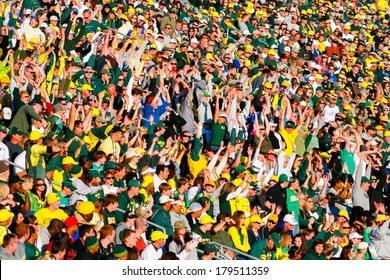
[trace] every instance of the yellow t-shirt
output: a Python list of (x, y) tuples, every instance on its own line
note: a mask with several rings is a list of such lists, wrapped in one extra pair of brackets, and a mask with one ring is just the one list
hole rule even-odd
[(63, 223), (68, 217), (68, 216), (62, 209), (58, 209), (52, 212), (46, 207), (39, 210), (34, 214), (38, 221), (38, 225), (48, 227), (52, 219), (56, 218), (62, 221)]
[(106, 153), (106, 155), (113, 154), (114, 154), (117, 159), (119, 159), (120, 155), (120, 145), (117, 143), (112, 141), (111, 137), (107, 137), (100, 145), (98, 150)]
[(298, 136), (298, 132), (295, 128), (291, 133), (288, 133), (284, 128), (279, 131), (280, 134), (284, 139), (286, 143), (286, 147), (285, 154), (286, 156), (290, 156), (294, 149), (292, 143), (294, 143), (297, 136)]
[[(36, 144), (31, 147), (31, 157), (30, 155), (31, 165), (33, 166), (37, 166), (40, 156), (47, 153), (47, 147), (46, 145)], [(42, 167), (46, 167), (44, 160), (42, 163)]]

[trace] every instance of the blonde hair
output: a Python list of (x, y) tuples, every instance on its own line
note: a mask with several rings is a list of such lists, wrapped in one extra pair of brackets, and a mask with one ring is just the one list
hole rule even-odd
[(37, 260), (57, 260), (57, 259), (54, 254), (50, 253), (47, 253), (37, 258)]
[(283, 231), (281, 234), (280, 247), (282, 248), (289, 247), (291, 245), (292, 239), (290, 233), (286, 231)]
[(5, 199), (10, 192), (9, 186), (6, 184), (0, 184), (0, 198), (1, 198)]
[(27, 191), (31, 191), (32, 190), (28, 188), (28, 183), (33, 183), (34, 179), (32, 176), (28, 175), (23, 175), (21, 178), (23, 181), (22, 185), (23, 189)]

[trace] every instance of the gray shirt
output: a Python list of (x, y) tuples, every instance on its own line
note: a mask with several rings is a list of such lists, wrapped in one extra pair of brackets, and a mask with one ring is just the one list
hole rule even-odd
[(370, 234), (370, 242), (375, 248), (377, 252), (379, 259), (390, 260), (390, 237), (389, 220), (386, 220), (381, 226), (373, 228)]
[(17, 260), (17, 258), (15, 258), (15, 256), (8, 252), (5, 248), (1, 246), (0, 249), (0, 260)]

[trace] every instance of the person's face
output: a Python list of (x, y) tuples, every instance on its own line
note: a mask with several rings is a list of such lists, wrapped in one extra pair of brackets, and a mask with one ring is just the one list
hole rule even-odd
[(348, 234), (350, 230), (350, 226), (349, 223), (342, 223), (340, 227), (340, 231), (344, 234)]
[(294, 245), (299, 246), (297, 247), (301, 247), (303, 242), (302, 243), (302, 239), (300, 237), (296, 237), (294, 240)]
[(83, 14), (84, 21), (85, 23), (89, 23), (91, 20), (91, 14), (88, 12), (87, 12)]
[(159, 248), (163, 247), (165, 243), (165, 240), (164, 239), (160, 239), (156, 241), (155, 244), (156, 247)]
[(114, 180), (114, 176), (112, 174), (108, 174), (104, 177), (104, 181), (106, 185), (113, 185)]
[(124, 240), (127, 246), (130, 247), (135, 247), (137, 242), (137, 238), (135, 234), (133, 233), (131, 234)]
[(267, 238), (266, 242), (267, 248), (272, 250), (275, 246), (275, 244), (272, 238)]
[(314, 247), (314, 251), (318, 254), (322, 254), (324, 247), (324, 245), (322, 244), (318, 244)]
[(140, 191), (141, 190), (137, 187), (133, 187), (130, 189), (132, 189), (135, 196), (139, 195)]

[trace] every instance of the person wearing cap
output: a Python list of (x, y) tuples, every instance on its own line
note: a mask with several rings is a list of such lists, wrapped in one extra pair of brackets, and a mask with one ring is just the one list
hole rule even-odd
[(384, 260), (390, 260), (390, 236), (389, 221), (389, 217), (386, 215), (382, 214), (378, 214), (375, 220), (376, 226), (371, 230), (370, 237), (370, 244), (372, 244), (375, 249), (378, 258)]
[(370, 190), (370, 186), (373, 182), (371, 179), (365, 176), (361, 176), (360, 185), (359, 182), (355, 182), (355, 183), (352, 190), (352, 202), (353, 206), (359, 206), (363, 208), (364, 210), (369, 211), (370, 209), (370, 201), (368, 193), (369, 188)]
[(104, 117), (100, 115), (95, 118), (95, 126), (88, 131), (88, 136), (91, 138), (92, 142), (90, 148), (90, 152), (96, 151), (95, 150), (97, 146), (102, 140), (106, 138), (108, 134), (114, 126), (111, 121), (108, 120)]
[(65, 211), (59, 208), (60, 202), (60, 198), (58, 194), (54, 193), (50, 193), (47, 197), (47, 206), (35, 212), (34, 216), (37, 218), (39, 227), (40, 226), (45, 226), (47, 227), (50, 223), (51, 220), (55, 218), (60, 220), (60, 221), (64, 222), (69, 216)]
[(118, 126), (114, 126), (110, 134), (106, 139), (102, 141), (98, 149), (100, 151), (102, 151), (106, 153), (106, 155), (113, 154), (118, 161), (121, 155), (121, 148), (119, 143), (121, 140), (124, 134), (123, 130)]
[(160, 259), (163, 253), (163, 248), (165, 245), (165, 243), (169, 236), (158, 230), (152, 232), (150, 238), (151, 244), (146, 247), (142, 252), (141, 255), (141, 259), (144, 260), (156, 260)]
[[(81, 184), (77, 184), (77, 180), (75, 180), (75, 184), (76, 184), (80, 194), (85, 195), (89, 201), (94, 202), (98, 199), (103, 199), (104, 197), (104, 192), (102, 186), (99, 184), (101, 183), (104, 176), (102, 173), (95, 170), (90, 170), (86, 179), (81, 188)], [(82, 187), (84, 190), (83, 192), (81, 189)]]
[(50, 128), (50, 132), (48, 133), (48, 137), (52, 138), (55, 134), (57, 138), (61, 138), (66, 120), (66, 118), (65, 111), (63, 105), (62, 105), (58, 103), (53, 106), (53, 114), (49, 116), (46, 120), (49, 128)]
[(282, 214), (286, 214), (288, 213), (286, 197), (286, 190), (289, 184), (289, 182), (293, 179), (289, 178), (286, 174), (281, 174), (278, 181), (275, 185), (268, 189), (267, 193), (272, 200), (273, 200), (276, 205), (282, 208)]
[(284, 139), (286, 143), (285, 155), (290, 158), (291, 153), (294, 152), (294, 148), (293, 144), (303, 124), (303, 118), (302, 113), (299, 113), (298, 117), (297, 124), (290, 120), (285, 123), (284, 120), (285, 115), (286, 111), (286, 106), (282, 111), (282, 115), (280, 119), (279, 124), (280, 129), (279, 132), (280, 134)]
[(31, 129), (31, 125), (29, 125), (33, 123), (33, 120), (41, 120), (45, 127), (46, 122), (44, 118), (39, 114), (43, 108), (43, 104), (41, 100), (36, 98), (37, 99), (31, 100), (29, 104), (24, 105), (17, 111), (10, 124), (10, 127), (15, 127), (19, 128), (19, 130), (27, 134), (28, 134)]
[(185, 215), (182, 214), (182, 207), (184, 206), (184, 202), (179, 199), (181, 198), (174, 198), (172, 202), (171, 203), (171, 207), (169, 212), (172, 226), (174, 228), (175, 223), (180, 221), (184, 223), (188, 231), (192, 230), (191, 229), (185, 216)]
[(119, 194), (118, 199), (119, 201), (118, 208), (115, 214), (115, 218), (117, 223), (122, 222), (123, 220), (123, 213), (127, 211), (131, 211), (131, 212), (135, 213), (137, 208), (140, 203), (138, 196), (140, 192), (140, 191), (143, 187), (139, 182), (138, 180), (132, 179), (127, 184), (127, 191), (125, 191)]
[(210, 241), (212, 240), (212, 229), (214, 225), (217, 222), (213, 218), (206, 214), (199, 219), (199, 224), (194, 226), (192, 229), (193, 235), (194, 233), (194, 239), (198, 241), (198, 249), (200, 249), (204, 248), (205, 244)]
[(174, 200), (170, 198), (170, 196), (164, 194), (159, 197), (158, 202), (159, 203), (155, 205), (154, 211), (151, 217), (151, 221), (156, 224), (162, 227), (166, 230), (166, 234), (170, 236), (171, 237), (173, 237), (174, 230), (173, 229), (173, 225), (171, 221), (170, 208), (171, 210), (171, 204)]
[(169, 248), (168, 246), (169, 251), (175, 253), (179, 259), (184, 260), (196, 260), (197, 258), (196, 243), (193, 239), (192, 232), (187, 230), (186, 225), (183, 221), (177, 221), (174, 225), (174, 231), (175, 229), (173, 241), (169, 243)]
[(218, 252), (220, 252), (220, 248), (219, 250), (215, 245), (210, 243), (206, 243), (203, 249), (203, 253), (202, 254), (199, 258), (199, 260), (213, 260)]
[(85, 246), (86, 250), (83, 250), (78, 253), (75, 258), (75, 260), (98, 260), (100, 259), (99, 248), (99, 239), (95, 236), (87, 236), (85, 239)]
[(7, 136), (8, 132), (8, 128), (1, 124), (0, 125), (0, 160), (9, 160), (10, 158), (10, 154), (9, 150), (7, 146), (3, 141)]
[(113, 256), (116, 260), (127, 260), (128, 258), (128, 252), (126, 248), (122, 245), (119, 245), (114, 247)]
[[(20, 144), (22, 139), (25, 134), (17, 128), (15, 127), (11, 127), (8, 132), (10, 139), (5, 145), (7, 146), (9, 152), (9, 156), (11, 161), (14, 162), (16, 156), (23, 152), (23, 150)], [(11, 174), (13, 174), (13, 167), (11, 167)], [(2, 142), (1, 141), (0, 146), (4, 143)]]
[(67, 180), (62, 182), (62, 187), (61, 191), (57, 192), (55, 192), (59, 195), (60, 199), (60, 207), (64, 209), (71, 205), (69, 205), (69, 198), (73, 193), (73, 192), (77, 190), (77, 189), (74, 184), (71, 180)]
[(75, 237), (79, 238), (78, 237), (78, 233), (79, 223), (76, 217), (72, 216), (69, 216), (64, 222), (65, 227), (65, 231), (69, 236), (71, 240), (71, 244), (72, 243), (75, 241)]
[(254, 257), (258, 258), (262, 260), (275, 260), (278, 249), (280, 250), (279, 246), (280, 236), (278, 233), (274, 232), (264, 239), (259, 240), (254, 243), (249, 252), (250, 255)]
[(71, 174), (72, 168), (79, 163), (75, 161), (73, 157), (69, 156), (65, 156), (67, 157), (63, 157), (61, 163), (61, 167), (55, 169), (53, 175), (53, 189), (59, 193), (62, 189), (62, 183), (71, 179), (72, 178)]
[(173, 38), (174, 30), (176, 30), (176, 23), (175, 10), (172, 8), (168, 8), (167, 11), (168, 13), (163, 18), (160, 23), (160, 30), (165, 30), (166, 25), (168, 25), (172, 28), (168, 30), (167, 31), (168, 35)]
[(9, 185), (9, 193), (13, 195), (13, 199), (15, 203), (15, 205), (10, 207), (12, 211), (20, 210), (24, 212), (25, 213), (30, 211), (31, 203), (30, 198), (31, 192), (26, 190), (21, 184), (25, 182), (18, 176), (11, 176), (8, 183)]
[(186, 215), (187, 222), (191, 229), (199, 223), (199, 218), (201, 217), (202, 213), (202, 206), (197, 202), (193, 202), (190, 206)]
[(0, 245), (4, 244), (3, 243), (3, 239), (6, 234), (10, 232), (9, 228), (11, 225), (13, 221), (13, 216), (14, 218), (15, 214), (5, 208), (0, 210)]

